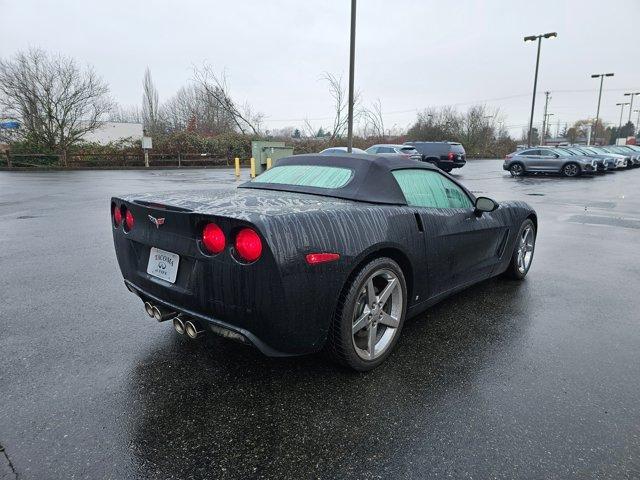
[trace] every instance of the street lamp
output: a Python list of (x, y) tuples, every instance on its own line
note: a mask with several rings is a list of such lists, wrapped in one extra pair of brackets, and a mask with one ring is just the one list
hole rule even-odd
[(350, 42), (350, 56), (349, 79), (348, 104), (348, 140), (347, 151), (351, 154), (353, 146), (353, 119), (354, 97), (354, 72), (355, 50), (355, 39), (356, 17), (356, 0), (351, 0), (351, 19)]
[(596, 117), (594, 129), (594, 137), (597, 142), (597, 128), (599, 117), (601, 99), (603, 84), (604, 77), (613, 77), (615, 73), (602, 73), (600, 74), (592, 74), (590, 78), (600, 78), (600, 84), (598, 100)]
[(634, 96), (639, 95), (640, 95), (640, 92), (632, 92), (630, 93), (624, 93), (624, 96), (630, 96), (630, 104), (629, 117), (628, 121), (631, 122), (631, 118), (633, 106), (633, 102)]
[(532, 136), (533, 122), (535, 106), (535, 100), (537, 85), (540, 55), (541, 43), (542, 38), (549, 39), (547, 38), (557, 37), (557, 32), (552, 32), (539, 35), (533, 35), (524, 37), (524, 42), (531, 41), (538, 41), (536, 64), (535, 71), (533, 92), (531, 112), (529, 128), (528, 141), (528, 146), (531, 147)]
[(629, 105), (629, 102), (625, 102), (621, 103), (616, 103), (616, 106), (620, 106), (621, 108), (619, 124), (618, 131), (618, 135), (620, 134), (620, 130), (622, 125), (622, 119), (624, 108), (627, 105)]

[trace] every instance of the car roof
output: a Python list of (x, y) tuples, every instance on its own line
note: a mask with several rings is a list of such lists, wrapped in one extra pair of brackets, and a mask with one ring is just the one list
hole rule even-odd
[(409, 145), (414, 144), (438, 144), (457, 145), (461, 145), (461, 143), (459, 142), (445, 141), (408, 141), (404, 143)]
[(377, 147), (386, 147), (401, 148), (405, 148), (411, 145), (397, 144), (375, 144), (368, 148)]
[[(406, 205), (406, 199), (392, 173), (394, 170), (409, 169), (417, 169), (435, 171), (439, 171), (436, 167), (428, 163), (404, 159), (376, 155), (352, 154), (344, 154), (335, 155), (322, 155), (316, 154), (296, 155), (283, 158), (277, 161), (274, 168), (291, 165), (318, 166), (325, 166), (347, 168), (353, 170), (353, 177), (344, 187), (333, 189), (296, 185), (269, 183), (260, 183), (259, 176), (252, 181), (242, 184), (237, 188), (248, 188), (263, 189), (312, 194), (365, 202), (401, 205)], [(463, 186), (458, 184), (468, 194), (473, 197)]]
[[(347, 151), (348, 147), (343, 147), (337, 146), (339, 147), (329, 147), (319, 152), (320, 155), (326, 155), (348, 153)], [(352, 147), (352, 151), (351, 153), (359, 155), (365, 154), (367, 153), (365, 150), (354, 147)]]

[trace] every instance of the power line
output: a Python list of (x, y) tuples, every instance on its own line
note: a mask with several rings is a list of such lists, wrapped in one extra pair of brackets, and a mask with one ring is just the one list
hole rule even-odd
[[(388, 111), (383, 113), (385, 117), (389, 115), (404, 114), (413, 112), (417, 113), (428, 108), (436, 108), (449, 106), (454, 107), (502, 101), (530, 96), (530, 93), (520, 93), (501, 97), (497, 97), (453, 103), (432, 104), (427, 107)], [(264, 122), (293, 122), (318, 121), (333, 120), (334, 116), (325, 116), (321, 117), (308, 117), (281, 119), (273, 119), (266, 117)], [(599, 89), (569, 89), (565, 90), (554, 90), (555, 93), (590, 93), (597, 92)], [(603, 89), (603, 92), (628, 91), (630, 88), (611, 88), (609, 89)], [(544, 95), (544, 92), (537, 92), (537, 95)], [(566, 107), (558, 107), (561, 108), (568, 108)]]

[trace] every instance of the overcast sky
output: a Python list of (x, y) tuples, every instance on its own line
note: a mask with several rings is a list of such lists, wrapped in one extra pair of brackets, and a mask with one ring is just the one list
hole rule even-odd
[[(513, 135), (518, 135), (528, 120), (536, 51), (534, 43), (523, 43), (523, 36), (557, 30), (558, 38), (543, 41), (538, 91), (551, 90), (550, 112), (562, 123), (595, 116), (598, 81), (590, 78), (590, 73), (615, 72), (615, 78), (606, 79), (600, 114), (606, 122), (618, 123), (620, 102), (625, 91), (640, 91), (640, 0), (569, 0), (507, 1), (359, 0), (357, 18), (356, 85), (366, 104), (381, 99), (387, 127), (409, 125), (418, 110), (435, 105), (455, 105), (462, 110), (477, 102), (500, 108)], [(306, 117), (316, 126), (330, 127), (331, 108), (328, 90), (319, 77), (326, 71), (348, 78), (349, 0), (180, 1), (0, 0), (0, 54), (4, 57), (32, 46), (67, 55), (92, 65), (110, 85), (113, 98), (123, 105), (140, 104), (143, 70), (149, 65), (162, 101), (191, 79), (193, 66), (208, 62), (215, 70), (226, 70), (233, 96), (265, 114), (267, 127), (301, 126)], [(542, 122), (542, 96), (538, 97), (535, 122)], [(640, 97), (636, 97), (636, 108), (640, 108)]]

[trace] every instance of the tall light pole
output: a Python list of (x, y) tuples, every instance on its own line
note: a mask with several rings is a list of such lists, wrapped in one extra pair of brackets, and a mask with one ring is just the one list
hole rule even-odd
[(629, 116), (628, 121), (631, 122), (631, 119), (633, 107), (633, 102), (634, 96), (639, 95), (640, 95), (640, 92), (633, 92), (629, 93), (624, 93), (624, 96), (629, 96), (630, 98), (630, 105)]
[(613, 77), (615, 73), (602, 73), (600, 74), (592, 74), (590, 78), (600, 78), (600, 84), (598, 100), (596, 118), (594, 128), (594, 137), (597, 143), (597, 127), (599, 119), (599, 114), (600, 108), (604, 77)]
[(616, 103), (616, 106), (620, 106), (621, 108), (620, 113), (620, 117), (618, 131), (618, 135), (620, 134), (620, 130), (622, 125), (622, 119), (624, 108), (627, 105), (629, 105), (629, 102), (624, 102), (622, 103)]
[(356, 0), (351, 0), (351, 18), (350, 41), (350, 56), (349, 79), (348, 104), (348, 140), (347, 151), (351, 154), (353, 146), (353, 120), (354, 98), (354, 73), (355, 51), (355, 40), (356, 18)]
[(533, 122), (535, 107), (535, 99), (536, 95), (539, 66), (541, 43), (542, 38), (546, 38), (557, 37), (557, 32), (544, 33), (546, 34), (528, 36), (524, 37), (524, 42), (531, 41), (538, 41), (535, 72), (534, 79), (534, 84), (533, 91), (531, 112), (529, 128), (528, 141), (528, 145), (530, 148), (532, 141), (532, 136)]

